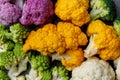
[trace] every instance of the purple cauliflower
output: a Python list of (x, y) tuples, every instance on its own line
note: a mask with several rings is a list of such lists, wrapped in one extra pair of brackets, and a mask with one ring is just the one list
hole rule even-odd
[(11, 3), (15, 4), (21, 8), (22, 11), (23, 7), (25, 0), (11, 0)]
[(9, 3), (4, 3), (6, 4), (0, 4), (0, 23), (6, 25), (7, 26), (14, 23), (18, 21), (18, 20), (21, 15), (21, 11), (19, 7), (13, 4)]
[(7, 2), (10, 2), (10, 0), (0, 0), (0, 4), (3, 4)]
[(37, 25), (46, 24), (44, 23), (49, 22), (52, 17), (54, 13), (53, 4), (51, 0), (27, 0), (24, 5), (23, 10), (22, 17), (20, 18), (20, 22), (24, 25), (29, 25), (33, 24)]

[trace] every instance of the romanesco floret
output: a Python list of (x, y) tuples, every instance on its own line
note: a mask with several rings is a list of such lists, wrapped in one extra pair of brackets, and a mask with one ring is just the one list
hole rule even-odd
[(120, 16), (119, 16), (114, 20), (113, 25), (113, 27), (119, 37), (120, 37)]
[(69, 80), (69, 73), (67, 69), (64, 68), (66, 67), (60, 66), (54, 66), (52, 69), (52, 77), (53, 75), (52, 80)]
[(92, 10), (90, 12), (91, 19), (94, 20), (100, 18), (104, 20), (111, 21), (115, 18), (116, 14), (115, 3), (114, 4), (113, 0), (90, 0), (90, 6)]
[(42, 55), (38, 55), (36, 56), (32, 55), (32, 57), (30, 59), (31, 67), (32, 65), (33, 69), (39, 69), (41, 71), (45, 70), (49, 68), (50, 68), (50, 61), (51, 63), (50, 57)]
[(5, 73), (5, 71), (0, 70), (0, 80), (10, 80), (8, 76), (7, 77), (7, 73)]
[(10, 27), (10, 31), (12, 36), (12, 40), (16, 43), (16, 42), (21, 43), (23, 43), (23, 39), (25, 39), (27, 37), (28, 33), (26, 28), (20, 24), (18, 23), (19, 24), (15, 24), (11, 26)]
[(0, 80), (10, 80), (8, 76), (7, 77), (7, 72), (5, 71), (5, 67), (4, 66), (0, 66)]
[[(52, 73), (50, 69), (50, 62), (51, 64), (50, 60), (51, 62), (50, 57), (42, 55), (39, 53), (39, 55), (34, 55), (30, 56), (29, 58), (29, 62), (31, 66), (31, 68), (28, 74), (25, 75), (27, 80), (52, 80)], [(35, 52), (35, 54), (36, 54), (39, 52)]]
[(25, 39), (26, 38), (28, 34), (27, 29), (23, 26), (21, 24), (17, 23), (18, 24), (15, 24), (11, 26), (10, 27), (10, 31), (9, 33), (8, 29), (5, 28), (4, 25), (0, 24), (0, 34), (1, 32), (0, 37), (1, 42), (2, 41), (6, 41), (11, 40), (16, 43), (23, 43), (23, 39)]
[(14, 43), (12, 41), (2, 42), (1, 40), (0, 47), (0, 53), (3, 52), (5, 52), (13, 49), (14, 47)]
[(5, 66), (6, 69), (8, 69), (13, 65), (11, 64), (16, 63), (15, 58), (13, 51), (6, 51), (8, 52), (4, 52), (0, 53), (0, 66)]

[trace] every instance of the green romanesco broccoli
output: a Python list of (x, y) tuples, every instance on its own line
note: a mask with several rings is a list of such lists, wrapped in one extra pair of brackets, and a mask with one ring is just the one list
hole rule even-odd
[(120, 37), (120, 16), (119, 16), (114, 20), (113, 25), (113, 27), (119, 37)]
[(3, 52), (5, 52), (13, 49), (14, 47), (14, 43), (12, 41), (8, 41), (4, 42), (0, 41), (3, 43), (0, 43), (0, 53)]
[(65, 67), (61, 66), (56, 66), (52, 67), (52, 74), (53, 78), (52, 76), (53, 79), (51, 80), (69, 80), (69, 73), (67, 69)]
[(5, 25), (0, 24), (0, 34), (1, 32), (0, 37), (0, 44), (2, 40), (2, 42), (6, 41), (11, 40), (16, 43), (23, 43), (23, 39), (25, 39), (27, 37), (28, 33), (27, 29), (23, 26), (21, 24), (17, 23), (18, 24), (13, 24), (15, 25), (10, 26), (10, 32), (8, 28), (7, 30), (4, 26)]
[(12, 36), (12, 40), (16, 43), (23, 43), (23, 39), (25, 39), (27, 37), (28, 33), (26, 28), (20, 24), (18, 23), (19, 24), (15, 24), (11, 26), (10, 27), (10, 31)]
[(115, 16), (116, 16), (116, 12), (115, 3), (114, 4), (113, 0), (90, 0), (90, 6), (92, 10), (90, 12), (91, 19), (94, 20), (100, 18), (104, 20), (110, 21), (114, 20)]
[(29, 62), (31, 66), (31, 68), (28, 74), (26, 74), (26, 80), (52, 80), (52, 75), (50, 66), (51, 64), (50, 65), (51, 61), (51, 60), (49, 56), (41, 55), (39, 52), (35, 52), (35, 54), (39, 53), (38, 55), (33, 55), (29, 57)]
[(40, 71), (47, 70), (49, 67), (50, 69), (50, 63), (51, 61), (49, 56), (45, 56), (40, 54), (36, 56), (32, 55), (30, 59), (31, 67), (32, 65), (33, 69), (39, 69)]
[(5, 67), (4, 66), (0, 66), (0, 80), (10, 80), (6, 72), (5, 71)]

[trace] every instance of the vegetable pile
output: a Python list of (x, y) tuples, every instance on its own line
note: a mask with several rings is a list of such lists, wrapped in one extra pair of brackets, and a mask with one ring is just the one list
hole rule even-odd
[(111, 0), (0, 0), (0, 80), (120, 80), (120, 16), (117, 16), (116, 11), (115, 3)]

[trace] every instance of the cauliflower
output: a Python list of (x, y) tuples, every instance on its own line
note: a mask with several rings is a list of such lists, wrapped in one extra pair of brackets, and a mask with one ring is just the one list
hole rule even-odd
[(99, 54), (100, 58), (102, 58), (104, 60), (113, 60), (119, 57), (120, 55), (120, 48), (119, 50), (120, 46), (120, 39), (115, 32), (112, 26), (107, 25), (103, 22), (99, 20), (98, 20), (91, 22), (88, 27), (87, 32), (88, 36), (90, 36), (90, 42), (88, 46), (84, 51), (85, 51), (85, 57), (89, 57), (95, 55), (95, 54)]
[(21, 15), (21, 11), (19, 7), (13, 4), (9, 3), (4, 3), (6, 4), (0, 4), (0, 23), (1, 23), (7, 26), (16, 22), (17, 22)]
[(74, 69), (73, 68), (72, 74), (72, 78), (69, 80), (115, 80), (115, 74), (111, 66), (106, 62), (102, 60), (100, 60), (96, 58), (91, 58), (81, 64), (81, 66), (77, 67)]
[(53, 2), (52, 4), (51, 0), (27, 0), (24, 5), (23, 10), (22, 17), (20, 18), (20, 22), (24, 25), (32, 25), (30, 24), (40, 25), (50, 21), (50, 20), (54, 13), (53, 6)]
[(61, 19), (65, 21), (70, 21), (74, 24), (80, 26), (84, 25), (86, 23), (90, 20), (90, 15), (89, 15), (87, 10), (89, 6), (89, 1), (87, 0), (68, 0), (70, 1), (66, 0), (57, 0), (57, 2), (55, 6), (55, 14)]
[(53, 54), (51, 55), (53, 60), (59, 60), (63, 63), (61, 64), (64, 65), (66, 69), (70, 71), (74, 69), (76, 67), (80, 65), (84, 60), (84, 56), (83, 52), (81, 48), (73, 50), (69, 50), (65, 52), (66, 53), (59, 55), (61, 54)]
[(21, 8), (22, 11), (23, 9), (23, 5), (24, 7), (25, 0), (12, 0), (14, 4), (15, 4)]
[(26, 52), (29, 50), (36, 50), (40, 52), (45, 55), (55, 52), (57, 52), (59, 54), (63, 54), (66, 49), (70, 49), (77, 48), (79, 46), (81, 46), (87, 44), (87, 39), (86, 35), (82, 32), (78, 26), (74, 26), (73, 24), (65, 22), (59, 22), (57, 26), (53, 24), (48, 24), (44, 26), (45, 27), (39, 29), (36, 31), (29, 32), (31, 33), (27, 36), (29, 37), (27, 38), (23, 47), (23, 51)]
[(79, 47), (77, 46), (82, 46), (86, 45), (88, 41), (86, 36), (81, 30), (79, 27), (74, 25), (70, 23), (64, 22), (59, 22), (57, 25), (57, 29), (58, 33), (62, 35), (65, 39), (66, 47), (68, 49), (73, 49), (73, 48), (77, 49)]
[(26, 51), (33, 49), (31, 50), (36, 50), (40, 52), (45, 55), (48, 55), (46, 54), (51, 53), (57, 51), (59, 53), (63, 53), (65, 50), (65, 44), (64, 40), (60, 34), (57, 34), (57, 30), (55, 25), (51, 24), (48, 24), (46, 25), (42, 28), (41, 28), (36, 31), (29, 32), (31, 33), (27, 36), (29, 37), (27, 38), (23, 47), (23, 51), (26, 52), (28, 52)]
[(115, 60), (114, 59), (114, 64), (116, 75), (116, 80), (120, 80), (120, 57), (118, 58)]
[(0, 4), (4, 4), (5, 3), (10, 2), (10, 0), (0, 0)]

